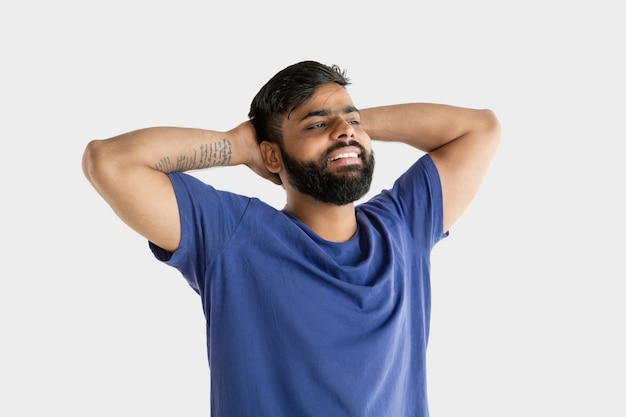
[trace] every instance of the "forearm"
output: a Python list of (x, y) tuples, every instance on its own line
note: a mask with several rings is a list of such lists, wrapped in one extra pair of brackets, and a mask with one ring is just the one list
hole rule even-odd
[(85, 159), (93, 164), (151, 168), (165, 173), (239, 164), (245, 162), (244, 153), (239, 149), (237, 136), (231, 132), (222, 132), (200, 129), (169, 127), (152, 127), (126, 133), (109, 139), (92, 141), (87, 148)]
[(426, 152), (430, 152), (450, 142), (474, 131), (487, 128), (494, 118), (492, 113), (487, 110), (480, 110), (439, 104), (425, 103), (409, 103), (361, 109), (361, 121), (364, 128), (373, 140), (404, 142)]

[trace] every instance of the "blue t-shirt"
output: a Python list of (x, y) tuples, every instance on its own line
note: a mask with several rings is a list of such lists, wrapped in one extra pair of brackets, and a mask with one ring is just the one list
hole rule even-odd
[(428, 416), (425, 367), (430, 315), (430, 253), (434, 245), (444, 237), (441, 186), (436, 167), (427, 153), (395, 182), (394, 186), (355, 208), (358, 224), (358, 231), (349, 241), (340, 243), (326, 241), (290, 214), (276, 209), (256, 199), (218, 190), (185, 173), (170, 174), (178, 202), (182, 229), (180, 246), (173, 254), (151, 245), (153, 252), (158, 259), (178, 269), (201, 298), (207, 325), (207, 346), (211, 376), (211, 411), (214, 416), (239, 417), (359, 416), (388, 417)]

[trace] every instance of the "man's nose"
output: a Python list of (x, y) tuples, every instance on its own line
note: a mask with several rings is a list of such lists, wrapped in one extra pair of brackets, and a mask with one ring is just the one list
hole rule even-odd
[(333, 131), (332, 138), (335, 140), (344, 140), (352, 138), (354, 135), (354, 127), (349, 122), (339, 116), (335, 121), (335, 125)]

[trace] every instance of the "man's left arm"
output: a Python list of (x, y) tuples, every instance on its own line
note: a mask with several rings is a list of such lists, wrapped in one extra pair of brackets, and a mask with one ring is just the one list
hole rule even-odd
[(444, 230), (448, 231), (466, 209), (476, 194), (498, 146), (500, 138), (500, 124), (494, 113), (490, 110), (465, 108), (441, 104), (423, 103), (402, 104), (369, 108), (360, 110), (362, 126), (373, 140), (403, 142), (429, 154), (437, 167), (442, 185), (444, 216)]

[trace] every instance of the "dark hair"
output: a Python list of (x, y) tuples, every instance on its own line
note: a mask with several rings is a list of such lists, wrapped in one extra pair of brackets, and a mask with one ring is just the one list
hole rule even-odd
[(318, 87), (325, 83), (334, 82), (344, 87), (350, 84), (345, 71), (335, 65), (325, 65), (315, 61), (304, 61), (291, 65), (278, 72), (261, 88), (252, 101), (248, 115), (256, 131), (259, 142), (264, 140), (281, 143), (282, 137), (280, 129), (282, 116), (289, 113), (309, 100), (313, 95)]

